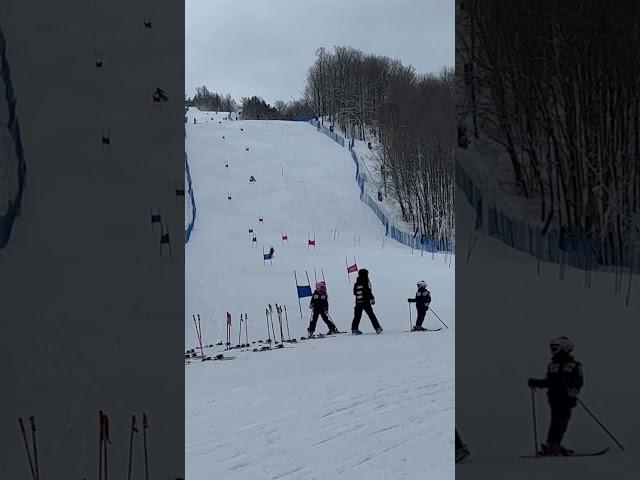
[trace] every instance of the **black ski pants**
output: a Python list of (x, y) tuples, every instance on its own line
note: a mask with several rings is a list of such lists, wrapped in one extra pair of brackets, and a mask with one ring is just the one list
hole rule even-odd
[(329, 318), (327, 312), (315, 311), (314, 309), (308, 330), (311, 333), (315, 332), (317, 321), (319, 316), (321, 316), (323, 320), (331, 332), (337, 328)]
[(356, 303), (354, 310), (354, 316), (352, 324), (352, 330), (358, 330), (359, 325), (362, 315), (363, 311), (366, 312), (372, 324), (373, 328), (377, 330), (380, 326), (380, 325), (371, 305), (369, 302), (365, 302), (361, 303)]
[(551, 413), (550, 427), (549, 427), (547, 439), (547, 444), (553, 444), (560, 445), (566, 432), (571, 415), (572, 407), (564, 403), (550, 403)]
[(428, 309), (426, 308), (417, 308), (417, 313), (416, 326), (420, 327), (423, 323)]

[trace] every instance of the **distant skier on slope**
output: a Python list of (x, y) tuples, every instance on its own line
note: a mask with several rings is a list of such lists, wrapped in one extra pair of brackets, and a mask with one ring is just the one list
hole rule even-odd
[(251, 183), (257, 182), (256, 181), (256, 180), (254, 176), (252, 175), (251, 174), (249, 181)]
[(422, 331), (427, 330), (422, 325), (424, 321), (431, 299), (430, 293), (427, 289), (427, 284), (423, 279), (417, 283), (417, 291), (415, 297), (407, 299), (409, 303), (415, 303), (416, 305), (417, 314), (416, 325), (412, 327), (412, 331)]
[(470, 452), (467, 447), (462, 441), (458, 433), (457, 429), (455, 429), (455, 463), (459, 463), (470, 455)]
[(573, 342), (566, 336), (555, 337), (549, 342), (552, 355), (551, 361), (548, 365), (545, 379), (538, 379), (530, 378), (527, 385), (531, 388), (547, 388), (547, 394), (551, 412), (550, 426), (548, 431), (547, 444), (542, 444), (542, 455), (570, 455), (575, 452), (566, 448), (561, 445), (565, 433), (571, 416), (571, 411), (577, 404), (577, 397), (584, 383), (581, 363), (575, 360), (572, 354), (574, 347)]
[(329, 319), (328, 314), (329, 305), (325, 281), (315, 283), (317, 284), (310, 301), (309, 307), (312, 311), (312, 315), (309, 326), (307, 330), (309, 337), (313, 336), (315, 331), (317, 320), (320, 315), (329, 329), (328, 334), (333, 334), (338, 333), (337, 326)]
[(357, 335), (363, 334), (358, 328), (362, 315), (363, 311), (366, 312), (377, 334), (381, 333), (383, 330), (371, 306), (375, 304), (375, 299), (372, 292), (371, 284), (369, 280), (369, 272), (365, 269), (360, 269), (355, 283), (353, 289), (353, 293), (356, 298), (354, 310), (354, 317), (352, 323), (352, 334)]

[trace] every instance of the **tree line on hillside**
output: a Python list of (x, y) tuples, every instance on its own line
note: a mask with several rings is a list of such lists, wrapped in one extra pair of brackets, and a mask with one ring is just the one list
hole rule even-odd
[[(465, 8), (458, 16), (458, 56), (462, 61), (459, 119), (468, 130), (460, 132), (461, 147), (465, 147), (469, 139), (484, 137), (501, 146), (508, 155), (520, 196), (539, 201), (541, 225), (553, 225), (571, 235), (594, 239), (594, 254), (599, 261), (623, 266), (632, 262), (634, 243), (640, 235), (640, 124), (640, 50), (628, 47), (640, 41), (639, 15), (628, 15), (628, 11), (638, 12), (629, 1), (621, 2), (631, 9), (608, 8), (599, 4), (591, 6), (601, 10), (599, 15), (583, 15), (581, 3), (576, 0), (561, 2), (544, 2), (476, 0), (465, 3)], [(605, 249), (611, 258), (603, 258)]]
[(367, 54), (350, 47), (335, 47), (333, 53), (322, 48), (317, 51), (314, 64), (309, 68), (304, 96), (307, 103), (313, 105), (315, 116), (328, 117), (330, 123), (339, 128), (349, 137), (365, 141), (374, 137), (379, 143), (380, 190), (397, 201), (403, 218), (426, 236), (451, 240), (454, 235), (454, 164), (455, 156), (454, 71), (446, 67), (438, 74), (417, 74), (412, 66), (403, 65), (400, 61), (383, 56)]

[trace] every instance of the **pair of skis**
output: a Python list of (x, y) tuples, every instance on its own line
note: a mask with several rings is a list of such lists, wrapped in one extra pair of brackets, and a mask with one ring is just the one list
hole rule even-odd
[(611, 449), (607, 447), (598, 451), (588, 452), (577, 452), (565, 455), (549, 455), (539, 452), (534, 455), (522, 455), (518, 458), (532, 459), (551, 458), (560, 458), (583, 457), (588, 457), (599, 456), (604, 454)]
[(418, 330), (411, 328), (413, 329), (409, 331), (405, 331), (406, 333), (410, 333), (429, 332), (436, 332), (442, 330), (442, 326), (438, 328), (432, 329), (428, 329)]

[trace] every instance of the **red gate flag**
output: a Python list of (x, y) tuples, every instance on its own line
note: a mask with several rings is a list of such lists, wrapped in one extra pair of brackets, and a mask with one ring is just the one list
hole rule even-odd
[(288, 235), (284, 234), (282, 236), (282, 240), (288, 240)]
[(353, 273), (358, 271), (357, 265), (355, 264), (352, 265), (347, 267), (347, 272), (349, 273)]
[(228, 311), (227, 313), (227, 325), (230, 326), (231, 326), (231, 315)]
[(308, 245), (313, 246), (315, 246), (315, 239), (313, 240), (309, 239), (308, 241)]

